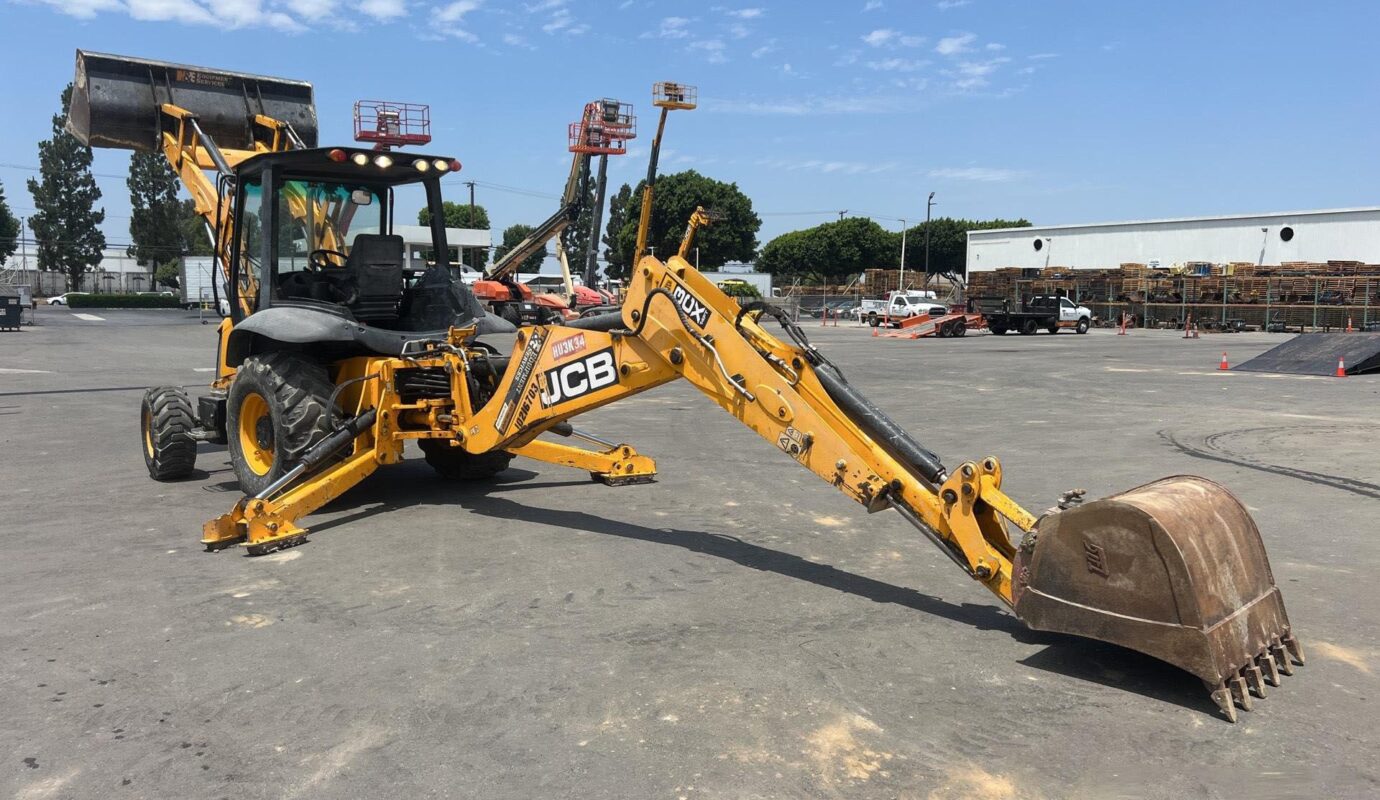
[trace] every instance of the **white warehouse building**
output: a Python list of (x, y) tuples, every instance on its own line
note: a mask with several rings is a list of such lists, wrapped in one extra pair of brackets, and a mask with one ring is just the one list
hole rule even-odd
[(967, 273), (1007, 268), (1067, 267), (1077, 269), (1115, 268), (1125, 262), (1164, 268), (1189, 262), (1275, 264), (1294, 262), (1356, 261), (1380, 264), (1380, 207), (1261, 214), (979, 230), (967, 232)]

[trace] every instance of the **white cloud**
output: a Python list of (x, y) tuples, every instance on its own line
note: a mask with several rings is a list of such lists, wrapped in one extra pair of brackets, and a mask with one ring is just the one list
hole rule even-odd
[(933, 169), (928, 172), (929, 177), (957, 180), (980, 182), (1008, 182), (1018, 180), (1027, 176), (1024, 171), (1007, 169), (975, 167), (964, 167), (962, 168), (947, 168)]
[(876, 29), (860, 38), (866, 44), (873, 47), (880, 47), (886, 45), (899, 35), (897, 31), (890, 29)]
[(1007, 47), (1003, 44), (993, 42), (995, 43), (989, 43), (985, 45), (985, 49), (989, 51), (996, 52), (1004, 51)]
[(686, 29), (690, 21), (688, 18), (674, 16), (662, 18), (657, 32), (645, 34), (643, 38), (657, 37), (661, 38), (674, 39), (687, 38), (691, 33)]
[(748, 27), (739, 23), (735, 23), (728, 26), (727, 31), (735, 38), (745, 38), (750, 35), (750, 31)]
[(879, 0), (868, 0), (863, 7), (863, 12), (869, 12), (875, 10), (881, 9), (884, 7), (884, 3)]
[[(195, 3), (179, 2), (175, 0), (128, 0), (127, 9), (132, 18), (143, 21), (173, 21), (191, 24), (205, 24), (212, 25), (217, 23), (216, 17), (204, 7)], [(243, 9), (235, 9), (236, 16), (243, 18)]]
[(931, 64), (926, 60), (920, 60), (897, 58), (889, 58), (884, 60), (865, 62), (868, 68), (879, 71), (900, 72), (915, 72)]
[(286, 0), (286, 5), (289, 10), (305, 20), (315, 21), (325, 19), (335, 12), (339, 0)]
[(969, 33), (964, 33), (956, 36), (941, 38), (935, 48), (935, 52), (944, 55), (953, 55), (967, 52), (972, 44), (977, 38), (975, 34)]
[(512, 33), (504, 33), (501, 38), (503, 43), (513, 47), (517, 47), (529, 49), (535, 49), (524, 36)]
[(541, 0), (538, 2), (524, 5), (524, 9), (530, 13), (534, 13), (561, 7), (566, 5), (568, 0)]
[(562, 31), (565, 35), (576, 36), (583, 34), (589, 30), (588, 24), (578, 22), (567, 8), (558, 7), (547, 23), (542, 26), (542, 30), (548, 34), (554, 34)]
[(449, 23), (456, 23), (461, 21), (466, 14), (477, 9), (480, 5), (479, 0), (458, 0), (439, 8), (434, 9), (434, 18), (440, 22)]
[(1059, 54), (1055, 53), (1037, 53), (1026, 57), (1030, 60), (1045, 60), (1059, 57)]
[(80, 19), (92, 19), (100, 12), (122, 9), (121, 3), (116, 0), (38, 0), (43, 4), (51, 6), (62, 13)]
[(362, 0), (357, 6), (358, 10), (368, 16), (381, 21), (399, 18), (407, 14), (407, 4), (405, 0)]
[(771, 39), (762, 45), (751, 51), (751, 58), (758, 59), (773, 52), (777, 49), (775, 45), (776, 39)]
[(723, 41), (718, 39), (711, 39), (691, 42), (688, 48), (703, 51), (706, 55), (707, 60), (711, 63), (726, 63), (728, 59), (724, 52), (726, 47)]
[(830, 114), (856, 114), (889, 113), (914, 107), (913, 96), (868, 95), (848, 94), (827, 96), (813, 95), (796, 98), (774, 98), (770, 100), (740, 99), (731, 100), (708, 98), (703, 98), (700, 107), (710, 112), (755, 115), (775, 115), (800, 116)]
[(1001, 57), (983, 61), (968, 61), (960, 62), (955, 69), (945, 73), (955, 78), (955, 86), (962, 91), (986, 87), (989, 83), (988, 77), (998, 70), (1001, 65), (1009, 62), (1010, 58)]
[(745, 8), (747, 9), (733, 10), (725, 12), (730, 16), (746, 20), (759, 18), (764, 15), (765, 11), (761, 8)]
[(970, 4), (972, 0), (940, 0), (936, 3), (936, 7), (940, 10), (947, 10), (966, 6)]

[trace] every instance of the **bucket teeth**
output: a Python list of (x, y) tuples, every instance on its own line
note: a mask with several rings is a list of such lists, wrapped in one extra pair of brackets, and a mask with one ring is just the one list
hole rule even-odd
[(1253, 710), (1253, 699), (1246, 685), (1246, 681), (1239, 674), (1227, 680), (1230, 688), (1232, 697), (1239, 706), (1245, 711), (1249, 711)]
[(1221, 686), (1214, 689), (1211, 694), (1213, 700), (1229, 721), (1234, 724), (1237, 720), (1237, 711), (1232, 697), (1232, 693), (1225, 683)]
[(1298, 665), (1305, 665), (1305, 656), (1300, 642), (1291, 634), (1284, 637), (1283, 643)]
[(1268, 649), (1257, 658), (1257, 662), (1263, 671), (1263, 675), (1265, 680), (1269, 685), (1277, 687), (1281, 685), (1280, 672), (1273, 656)]
[(1293, 669), (1288, 656), (1283, 645), (1276, 641), (1271, 644), (1269, 648), (1271, 654), (1278, 667), (1279, 671), (1284, 675), (1289, 676), (1293, 675)]
[(1206, 683), (1214, 702), (1230, 722), (1237, 722), (1237, 708), (1246, 711), (1253, 711), (1254, 699), (1264, 699), (1267, 695), (1267, 686), (1281, 686), (1281, 674), (1292, 675), (1292, 668), (1289, 655), (1294, 654), (1294, 662), (1301, 663), (1298, 657), (1303, 654), (1297, 641), (1290, 636), (1281, 639), (1276, 639), (1268, 645), (1246, 665), (1226, 675), (1219, 684)]

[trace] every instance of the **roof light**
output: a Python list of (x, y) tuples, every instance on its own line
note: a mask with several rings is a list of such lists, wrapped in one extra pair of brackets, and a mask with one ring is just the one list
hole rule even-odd
[(373, 162), (378, 168), (385, 169), (393, 165), (393, 160), (389, 155), (379, 154), (373, 160)]
[(450, 170), (450, 164), (444, 160), (438, 159), (433, 162), (433, 165), (438, 172), (446, 172)]
[(328, 151), (328, 157), (331, 161), (339, 163), (346, 161), (347, 157), (345, 152), (338, 148)]
[(462, 168), (462, 164), (458, 160), (452, 159), (449, 165), (451, 171), (455, 172), (459, 172)]
[(431, 164), (424, 159), (418, 159), (413, 162), (414, 167), (418, 172), (425, 173), (431, 169)]
[(368, 157), (367, 153), (357, 152), (350, 157), (353, 163), (359, 166), (364, 166), (368, 164)]

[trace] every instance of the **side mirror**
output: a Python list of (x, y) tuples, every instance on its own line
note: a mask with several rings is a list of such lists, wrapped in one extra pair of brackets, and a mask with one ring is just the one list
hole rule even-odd
[(351, 201), (354, 205), (361, 206), (366, 206), (371, 205), (374, 197), (372, 192), (364, 189), (356, 189), (351, 192)]

